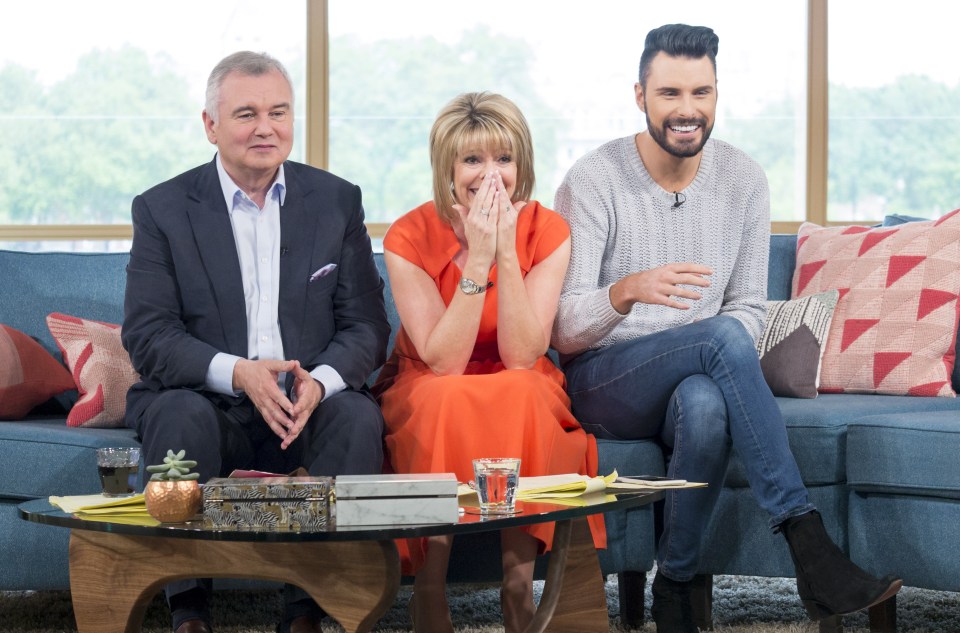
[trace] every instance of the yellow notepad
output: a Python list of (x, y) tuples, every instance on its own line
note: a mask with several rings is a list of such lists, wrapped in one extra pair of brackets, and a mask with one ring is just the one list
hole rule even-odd
[(87, 516), (121, 516), (148, 515), (148, 512), (145, 506), (128, 506), (105, 508), (84, 508), (76, 511), (75, 514)]
[(147, 513), (143, 494), (133, 495), (129, 497), (115, 498), (109, 498), (98, 495), (54, 496), (49, 497), (50, 503), (59, 507), (66, 512), (73, 514), (78, 518), (86, 520), (137, 525), (157, 525), (161, 523)]
[(524, 500), (570, 498), (577, 497), (594, 492), (599, 492), (605, 490), (608, 483), (612, 483), (617, 477), (616, 471), (605, 477), (589, 477), (585, 475), (569, 474), (528, 477), (521, 477), (518, 484), (517, 499)]
[(130, 507), (146, 507), (143, 493), (127, 497), (115, 498), (108, 498), (100, 494), (67, 496), (49, 496), (50, 503), (69, 513), (75, 513), (79, 511), (107, 508), (117, 508), (121, 512)]
[(85, 513), (80, 513), (75, 515), (78, 518), (89, 521), (104, 522), (129, 525), (156, 526), (161, 525), (161, 522), (155, 519), (148, 514), (138, 515), (89, 515)]

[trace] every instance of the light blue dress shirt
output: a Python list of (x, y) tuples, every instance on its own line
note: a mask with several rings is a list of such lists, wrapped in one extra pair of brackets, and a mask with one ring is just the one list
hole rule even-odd
[[(228, 208), (240, 265), (246, 310), (248, 359), (285, 359), (278, 317), (280, 273), (280, 215), (285, 199), (286, 191), (283, 164), (279, 169), (276, 179), (269, 189), (262, 209), (243, 192), (226, 172), (218, 154), (216, 158), (216, 165), (226, 204)], [(212, 391), (229, 395), (239, 395), (232, 387), (233, 370), (240, 357), (220, 352), (211, 360), (206, 377), (206, 387)], [(347, 387), (338, 372), (329, 365), (319, 365), (310, 374), (324, 386), (324, 400)], [(281, 374), (277, 380), (283, 391), (286, 374)]]

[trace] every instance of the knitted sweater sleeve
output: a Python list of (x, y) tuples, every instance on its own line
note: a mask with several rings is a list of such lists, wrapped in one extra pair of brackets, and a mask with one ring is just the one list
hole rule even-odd
[(562, 289), (551, 343), (557, 351), (564, 355), (576, 354), (593, 347), (627, 317), (612, 308), (609, 296), (610, 283), (601, 285), (600, 280), (604, 254), (614, 216), (611, 197), (605, 194), (591, 176), (591, 169), (584, 169), (582, 165), (576, 165), (568, 173), (555, 196), (555, 209), (567, 221), (571, 231), (572, 249), (569, 267)]
[(756, 185), (754, 190), (748, 198), (742, 237), (729, 284), (725, 290), (723, 303), (718, 313), (737, 318), (756, 342), (762, 334), (766, 318), (767, 277), (769, 252), (770, 202), (767, 180), (761, 171), (754, 181)]

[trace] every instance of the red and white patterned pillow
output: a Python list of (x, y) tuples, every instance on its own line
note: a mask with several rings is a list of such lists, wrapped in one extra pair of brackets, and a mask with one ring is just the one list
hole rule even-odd
[(805, 222), (798, 232), (797, 260), (791, 293), (794, 299), (836, 288), (840, 293), (822, 362), (819, 392), (826, 393), (846, 392), (925, 396), (955, 396), (950, 380), (955, 360), (955, 343), (960, 305), (960, 208), (937, 220), (909, 223), (894, 228), (840, 227), (825, 228)]
[(68, 371), (45, 349), (41, 345), (19, 330), (0, 324), (0, 420), (19, 420), (26, 416), (33, 408), (54, 396), (74, 388), (74, 383)]
[(48, 327), (60, 350), (81, 395), (68, 414), (67, 427), (123, 427), (127, 390), (139, 380), (139, 376), (132, 366), (127, 353), (122, 346), (120, 339), (120, 326), (51, 312), (46, 319)]

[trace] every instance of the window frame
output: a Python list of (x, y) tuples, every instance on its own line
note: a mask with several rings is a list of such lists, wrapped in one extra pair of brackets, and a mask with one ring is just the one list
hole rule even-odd
[[(828, 0), (808, 0), (807, 47), (807, 80), (806, 201), (805, 220), (822, 225), (848, 224), (844, 222), (827, 222), (828, 136), (828, 61), (827, 56)], [(305, 148), (306, 163), (325, 169), (329, 163), (328, 146), (329, 114), (329, 57), (328, 0), (306, 0), (307, 82)], [(55, 224), (39, 225), (8, 224), (0, 226), (0, 241), (97, 240), (132, 240), (132, 224)], [(771, 233), (796, 233), (801, 223), (797, 221), (783, 222), (771, 222)], [(383, 238), (389, 223), (367, 223), (368, 231), (374, 239)]]

